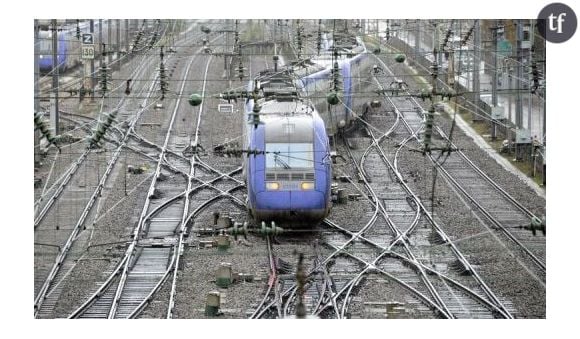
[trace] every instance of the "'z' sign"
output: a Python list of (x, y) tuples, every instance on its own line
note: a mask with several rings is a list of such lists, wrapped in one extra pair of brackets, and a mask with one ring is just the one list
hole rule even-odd
[(82, 35), (82, 44), (87, 44), (91, 45), (94, 44), (93, 38), (93, 34), (89, 33), (85, 33), (83, 34)]

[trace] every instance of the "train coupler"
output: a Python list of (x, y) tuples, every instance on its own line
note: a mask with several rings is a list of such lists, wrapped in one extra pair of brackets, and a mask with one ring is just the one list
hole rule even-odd
[(284, 233), (284, 229), (281, 227), (276, 226), (275, 222), (273, 221), (272, 220), (271, 225), (269, 228), (264, 220), (261, 224), (261, 228), (257, 230), (260, 235), (265, 236), (273, 235), (274, 236)]

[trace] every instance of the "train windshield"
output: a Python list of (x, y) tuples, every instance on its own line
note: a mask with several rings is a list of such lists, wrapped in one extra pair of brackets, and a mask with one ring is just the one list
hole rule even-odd
[(308, 168), (314, 168), (313, 153), (313, 147), (312, 143), (266, 143), (266, 169), (285, 169)]
[(52, 41), (47, 39), (42, 39), (44, 40), (40, 40), (40, 52), (43, 54), (50, 54), (52, 51)]
[(39, 31), (39, 49), (42, 55), (43, 54), (50, 54), (52, 51), (52, 38), (50, 33), (45, 31), (41, 31), (40, 33)]

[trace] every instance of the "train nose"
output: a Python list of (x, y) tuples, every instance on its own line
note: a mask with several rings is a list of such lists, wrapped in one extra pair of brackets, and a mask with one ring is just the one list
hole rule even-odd
[(324, 200), (324, 196), (321, 192), (317, 191), (310, 191), (306, 192), (298, 191), (290, 192), (290, 210), (297, 210), (318, 209), (323, 207), (325, 202)]
[(52, 67), (52, 58), (50, 58), (44, 55), (40, 55), (39, 60), (39, 67), (41, 71), (47, 71), (51, 69)]

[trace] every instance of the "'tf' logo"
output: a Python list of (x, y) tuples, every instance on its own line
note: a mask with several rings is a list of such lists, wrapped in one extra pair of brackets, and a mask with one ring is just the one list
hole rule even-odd
[[(549, 21), (549, 28), (552, 32), (553, 31), (557, 29), (557, 33), (560, 34), (562, 33), (562, 22), (565, 20), (562, 18), (566, 16), (566, 13), (560, 13), (556, 18), (553, 13), (548, 17)], [(554, 24), (554, 19), (557, 19), (557, 24), (558, 22), (557, 28)]]
[(573, 10), (567, 5), (560, 3), (553, 3), (544, 7), (538, 16), (537, 24), (539, 33), (547, 40), (553, 43), (558, 43), (566, 41), (572, 37), (575, 32), (577, 25), (577, 19)]

